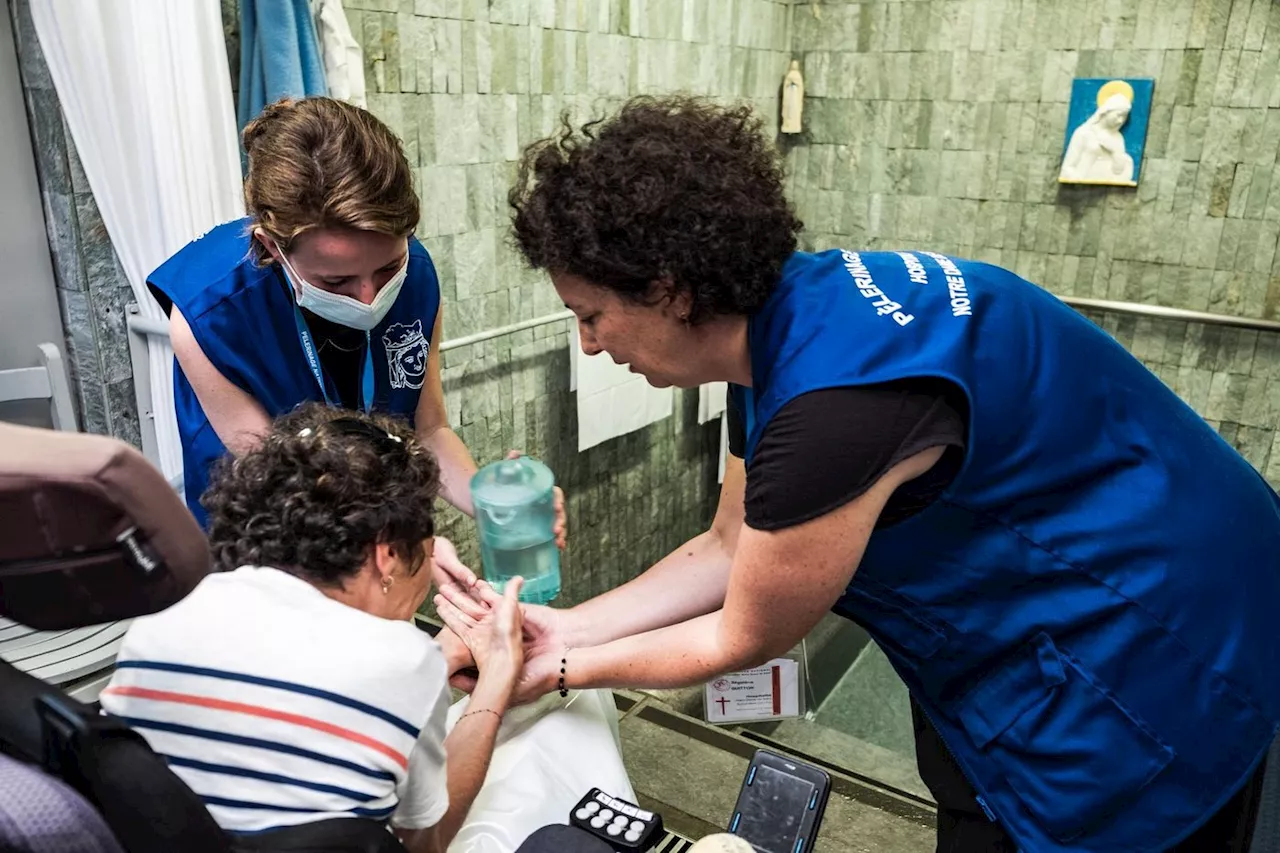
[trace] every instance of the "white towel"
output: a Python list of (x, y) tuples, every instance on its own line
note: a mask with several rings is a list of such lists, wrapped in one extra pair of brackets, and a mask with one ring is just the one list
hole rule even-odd
[(347, 101), (362, 108), (367, 107), (363, 55), (361, 46), (354, 37), (344, 10), (341, 0), (310, 0), (310, 8), (315, 22), (320, 50), (324, 63), (328, 93), (333, 98)]
[(726, 410), (727, 388), (727, 382), (715, 382), (702, 385), (699, 389), (699, 424), (703, 424), (722, 414)]
[(571, 386), (576, 388), (580, 452), (608, 440), (637, 430), (670, 416), (673, 406), (673, 393), (670, 388), (654, 389), (641, 375), (631, 373), (628, 368), (615, 364), (607, 354), (587, 357), (576, 338), (572, 338), (571, 373)]

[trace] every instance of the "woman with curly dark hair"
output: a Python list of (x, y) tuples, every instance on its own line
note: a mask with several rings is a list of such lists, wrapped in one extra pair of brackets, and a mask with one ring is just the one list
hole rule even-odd
[[(577, 314), (584, 351), (606, 354), (660, 386), (731, 382), (732, 454), (713, 527), (630, 583), (568, 611), (526, 607), (525, 693), (586, 686), (681, 687), (761, 663), (793, 648), (831, 608), (868, 628), (914, 696), (920, 771), (940, 803), (939, 845), (946, 850), (1244, 850), (1264, 757), (1280, 722), (1280, 641), (1273, 615), (1280, 606), (1280, 497), (1208, 424), (1103, 331), (1046, 292), (1003, 269), (930, 252), (795, 251), (799, 224), (786, 198), (779, 160), (749, 110), (678, 97), (636, 99), (607, 119), (530, 146), (510, 196), (517, 244), (531, 266), (547, 271), (563, 302)], [(484, 623), (484, 604), (454, 594), (452, 624)]]
[[(480, 787), (523, 660), (517, 583), (496, 605), (493, 622), (464, 634), (468, 650), (451, 635), (448, 652), (410, 621), (429, 593), (439, 467), (433, 457), (400, 421), (311, 404), (277, 420), (257, 445), (217, 466), (206, 497), (212, 550), (218, 569), (177, 606), (134, 622), (124, 639), (115, 676), (100, 697), (103, 707), (137, 729), (204, 801), (221, 827), (238, 836), (295, 832), (302, 824), (316, 824), (314, 839), (337, 843), (355, 825), (377, 834), (362, 818), (393, 826), (412, 853), (443, 851), (458, 830)], [(448, 676), (473, 660), (481, 673), (466, 712), (447, 736)]]

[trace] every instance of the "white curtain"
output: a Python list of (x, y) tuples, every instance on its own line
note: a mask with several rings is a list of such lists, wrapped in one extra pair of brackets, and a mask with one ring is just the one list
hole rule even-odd
[[(243, 215), (242, 187), (235, 117), (219, 0), (30, 0), (34, 25), (75, 145), (104, 222), (143, 315), (163, 320), (163, 313), (146, 289), (146, 276), (178, 249), (216, 225)], [(162, 470), (171, 480), (181, 474), (182, 460), (173, 402), (172, 351), (166, 338), (149, 338), (150, 387)]]

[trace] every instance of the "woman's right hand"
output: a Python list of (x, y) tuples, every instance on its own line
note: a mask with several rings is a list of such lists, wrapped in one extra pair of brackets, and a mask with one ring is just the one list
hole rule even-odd
[[(524, 659), (523, 640), (523, 619), (518, 597), (524, 579), (517, 577), (507, 582), (503, 595), (478, 619), (476, 614), (462, 611), (443, 596), (436, 596), (437, 611), (446, 624), (470, 649), (479, 675), (473, 695), (484, 694), (486, 698), (499, 701), (505, 706), (509, 700), (523, 668)], [(489, 697), (490, 690), (499, 695)]]

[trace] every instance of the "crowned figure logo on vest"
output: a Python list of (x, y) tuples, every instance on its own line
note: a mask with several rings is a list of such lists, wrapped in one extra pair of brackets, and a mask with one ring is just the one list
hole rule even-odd
[(423, 387), (429, 351), (429, 344), (423, 332), (421, 319), (409, 324), (394, 323), (387, 328), (382, 337), (387, 357), (390, 384), (393, 389), (419, 389)]

